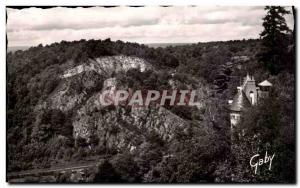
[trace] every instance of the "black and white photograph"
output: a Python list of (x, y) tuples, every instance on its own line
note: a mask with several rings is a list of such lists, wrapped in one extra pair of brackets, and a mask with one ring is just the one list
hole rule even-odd
[(296, 17), (297, 7), (291, 6), (266, 4), (265, 6), (202, 6), (198, 5), (88, 6), (5, 6), (6, 54), (5, 70), (6, 74), (6, 155), (6, 179), (7, 184), (43, 184), (47, 183), (64, 184), (240, 184), (296, 184), (296, 176)]

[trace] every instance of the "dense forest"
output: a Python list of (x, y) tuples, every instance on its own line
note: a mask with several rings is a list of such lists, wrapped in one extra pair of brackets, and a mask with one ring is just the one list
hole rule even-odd
[[(266, 45), (265, 39), (256, 39), (201, 43), (161, 48), (151, 48), (143, 44), (106, 40), (84, 40), (69, 42), (64, 41), (45, 46), (41, 45), (26, 50), (7, 53), (7, 172), (13, 172), (25, 170), (49, 168), (63, 164), (88, 161), (102, 161), (101, 165), (86, 172), (86, 182), (159, 182), (163, 183), (194, 182), (272, 182), (289, 183), (295, 181), (295, 99), (294, 40), (292, 35), (286, 34), (280, 68), (271, 66), (264, 62)], [(143, 72), (136, 69), (114, 74), (121, 87), (149, 89), (167, 89), (172, 87), (168, 81), (172, 78), (177, 84), (176, 89), (192, 88), (204, 90), (205, 100), (202, 108), (167, 106), (165, 108), (188, 124), (184, 129), (179, 127), (173, 130), (174, 137), (170, 140), (163, 139), (157, 132), (151, 130), (144, 136), (137, 127), (127, 125), (126, 133), (142, 135), (132, 142), (140, 146), (133, 152), (129, 149), (121, 149), (106, 143), (102, 144), (100, 135), (94, 134), (89, 138), (89, 144), (82, 138), (74, 139), (72, 122), (77, 121), (76, 113), (82, 103), (68, 110), (55, 109), (48, 107), (36, 110), (42, 103), (52, 97), (66, 82), (70, 87), (70, 95), (79, 95), (84, 92), (88, 98), (102, 89), (104, 80), (109, 78), (95, 73), (83, 73), (66, 81), (60, 77), (66, 70), (90, 62), (91, 59), (120, 55), (142, 58), (154, 68)], [(247, 73), (252, 74), (258, 82), (267, 79), (274, 85), (269, 99), (245, 111), (239, 127), (246, 135), (232, 143), (227, 100), (233, 97), (241, 80)], [(255, 176), (249, 164), (249, 158), (255, 154), (257, 147), (275, 152), (277, 156), (272, 171), (263, 171)], [(108, 117), (104, 114), (114, 113), (118, 114), (121, 109), (112, 107), (105, 109), (88, 111), (93, 118)], [(70, 174), (55, 177), (57, 182), (70, 182)], [(122, 132), (119, 127), (109, 124), (110, 132)]]

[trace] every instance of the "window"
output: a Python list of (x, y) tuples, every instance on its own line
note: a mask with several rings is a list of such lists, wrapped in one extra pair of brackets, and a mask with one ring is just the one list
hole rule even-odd
[(252, 101), (250, 101), (253, 106), (255, 104), (254, 97), (254, 92), (252, 91), (250, 91), (250, 95), (249, 93), (250, 99)]

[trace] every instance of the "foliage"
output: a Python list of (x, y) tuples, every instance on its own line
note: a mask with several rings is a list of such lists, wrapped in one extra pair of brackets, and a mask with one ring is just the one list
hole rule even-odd
[(262, 40), (263, 49), (261, 54), (259, 54), (260, 60), (264, 65), (267, 70), (272, 74), (277, 74), (283, 70), (287, 69), (293, 73), (294, 63), (292, 59), (290, 59), (290, 52), (291, 50), (289, 46), (290, 42), (289, 38), (290, 30), (287, 25), (284, 16), (291, 13), (283, 7), (277, 6), (266, 6), (265, 10), (267, 11), (267, 15), (263, 19), (263, 25), (264, 29), (260, 35)]
[(99, 165), (98, 170), (98, 171), (95, 176), (94, 181), (94, 182), (103, 183), (121, 183), (122, 181), (120, 174), (117, 172), (116, 171), (112, 165), (108, 160), (106, 160), (101, 164)]
[[(278, 181), (292, 182), (294, 175), (289, 169), (294, 169), (294, 113), (294, 76), (285, 69), (269, 80), (274, 84), (274, 96), (260, 105), (249, 110), (250, 115), (245, 114), (241, 126), (246, 129), (246, 135), (231, 154), (229, 116), (226, 110), (227, 100), (235, 89), (239, 79), (234, 79), (245, 75), (247, 71), (252, 71), (258, 80), (263, 80), (269, 76), (258, 64), (257, 54), (264, 48), (262, 40), (253, 39), (238, 41), (213, 42), (163, 48), (150, 48), (145, 45), (105, 39), (100, 40), (79, 41), (55, 43), (50, 45), (33, 47), (28, 50), (7, 54), (7, 126), (8, 172), (39, 168), (48, 168), (57, 164), (86, 160), (90, 157), (99, 157), (104, 156), (111, 158), (100, 164), (96, 172), (90, 172), (88, 181), (105, 183), (112, 182), (188, 182), (192, 183), (201, 182), (226, 182), (261, 181), (265, 182)], [(60, 77), (65, 70), (84, 63), (88, 63), (89, 59), (120, 54), (140, 57), (150, 62), (154, 69), (141, 72), (136, 68), (116, 75), (119, 86), (127, 88), (147, 90), (154, 89), (158, 90), (171, 89), (203, 89), (203, 108), (165, 107), (188, 123), (188, 127), (173, 129), (174, 137), (164, 141), (158, 131), (151, 131), (143, 133), (132, 131), (133, 124), (126, 127), (135, 134), (141, 134), (136, 138), (137, 148), (131, 152), (127, 145), (121, 148), (107, 148), (105, 144), (99, 144), (104, 138), (99, 138), (96, 131), (91, 135), (89, 144), (84, 138), (73, 139), (73, 129), (74, 113), (78, 110), (77, 106), (69, 111), (64, 111), (56, 109), (37, 108), (50, 97), (65, 83)], [(271, 174), (254, 177), (250, 174), (251, 170), (244, 159), (248, 159), (250, 154), (254, 153), (257, 140), (253, 140), (253, 135), (260, 132), (261, 148), (268, 144), (281, 156), (275, 169), (279, 176)], [(105, 77), (94, 72), (87, 72), (66, 80), (70, 86), (69, 95), (76, 95), (86, 92), (88, 97), (100, 91)], [(109, 105), (107, 108), (96, 109), (87, 115), (94, 117), (119, 110)], [(113, 124), (107, 129), (116, 137), (124, 131)], [(222, 89), (220, 93), (215, 91), (216, 82), (221, 82)], [(59, 177), (59, 181), (66, 182), (69, 174)], [(247, 61), (234, 60), (241, 57), (248, 57)], [(93, 121), (87, 126), (92, 128)], [(232, 172), (236, 178), (232, 181)], [(175, 84), (169, 84), (171, 79)]]
[[(241, 169), (235, 173), (240, 175), (239, 176), (240, 181), (257, 182), (294, 182), (295, 178), (295, 133), (294, 135), (295, 118), (294, 114), (295, 106), (293, 99), (293, 97), (288, 94), (294, 93), (294, 78), (292, 74), (284, 73), (272, 78), (274, 85), (270, 98), (260, 102), (259, 105), (252, 108), (245, 112), (244, 112), (242, 120), (237, 131), (238, 132), (244, 132), (243, 136), (237, 136), (237, 140), (234, 147), (235, 148), (234, 152)], [(276, 153), (272, 166), (272, 171), (265, 169), (260, 170), (258, 175), (254, 175), (253, 172), (249, 165), (249, 159), (254, 155), (258, 153), (264, 156), (266, 151), (270, 154)], [(286, 89), (282, 88), (285, 84)]]

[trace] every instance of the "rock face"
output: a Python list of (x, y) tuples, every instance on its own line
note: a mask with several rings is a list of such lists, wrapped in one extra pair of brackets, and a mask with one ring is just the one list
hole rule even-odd
[(57, 87), (49, 96), (47, 100), (40, 104), (36, 106), (36, 111), (47, 108), (54, 109), (58, 109), (65, 112), (72, 110), (79, 105), (88, 99), (90, 94), (91, 93), (102, 88), (104, 77), (103, 77), (94, 71), (90, 71), (84, 72), (73, 77), (63, 78), (60, 83)]
[[(187, 124), (184, 120), (162, 107), (157, 106), (139, 107), (133, 106), (129, 107), (123, 106), (104, 106), (99, 102), (102, 92), (99, 92), (90, 97), (86, 102), (78, 111), (73, 122), (74, 132), (74, 138), (84, 138), (89, 143), (94, 142), (90, 139), (96, 134), (99, 139), (99, 144), (110, 148), (114, 147), (119, 148), (125, 148), (131, 150), (139, 145), (141, 141), (147, 138), (151, 134), (155, 133), (162, 139), (167, 141), (171, 140), (174, 135), (174, 130), (178, 127), (183, 127)], [(116, 82), (114, 78), (108, 78), (104, 83), (103, 91), (109, 88), (113, 90), (116, 88)]]
[(63, 84), (58, 92), (53, 94), (50, 101), (49, 102), (50, 107), (56, 109), (54, 108), (58, 109), (57, 108), (64, 112), (72, 109), (83, 100), (86, 94), (87, 93), (83, 91), (83, 92), (78, 94), (74, 94), (74, 95), (69, 93), (70, 87), (71, 86), (66, 83), (64, 84)]
[(148, 69), (151, 69), (152, 67), (149, 63), (144, 60), (140, 58), (128, 56), (118, 55), (120, 56), (111, 56), (92, 59), (86, 64), (80, 65), (74, 68), (65, 71), (63, 75), (62, 74), (62, 78), (66, 78), (88, 71), (95, 71), (101, 75), (105, 75), (109, 77), (116, 73), (117, 73), (121, 71), (128, 71), (129, 69), (136, 68), (140, 70), (142, 72)]
[(98, 87), (99, 83), (105, 87), (109, 87), (116, 82), (115, 78), (107, 79), (103, 82), (103, 78), (109, 78), (115, 74), (121, 71), (125, 72), (133, 68), (138, 68), (142, 72), (149, 69), (153, 69), (151, 65), (143, 59), (135, 57), (118, 55), (120, 56), (112, 56), (97, 58), (94, 60), (90, 59), (88, 63), (80, 65), (76, 67), (66, 70), (61, 77), (63, 81), (51, 95), (47, 101), (47, 103), (39, 104), (36, 109), (37, 110), (49, 107), (53, 109), (59, 109), (65, 112), (72, 109), (87, 99), (88, 95), (88, 89)]
[[(74, 137), (76, 138), (80, 137), (85, 139), (89, 143), (93, 142), (89, 139), (94, 135), (97, 135), (100, 144), (110, 148), (114, 147), (119, 148), (125, 148), (129, 149), (138, 147), (141, 141), (147, 138), (151, 134), (156, 133), (162, 140), (169, 141), (174, 137), (174, 131), (177, 127), (181, 128), (185, 127), (186, 123), (185, 121), (164, 108), (152, 106), (150, 107), (132, 107), (129, 109), (119, 106), (115, 108), (114, 107), (98, 109), (95, 106), (89, 107), (85, 104), (78, 112), (74, 122), (73, 121), (74, 131)], [(90, 111), (94, 108), (94, 111)]]
[(161, 139), (169, 142), (174, 136), (175, 128), (183, 128), (187, 126), (187, 122), (181, 118), (164, 108), (159, 106), (138, 107), (118, 106), (102, 106), (99, 100), (104, 90), (111, 90), (112, 92), (117, 89), (117, 81), (113, 75), (121, 71), (125, 72), (133, 68), (138, 68), (142, 72), (148, 69), (154, 69), (149, 63), (142, 59), (134, 57), (118, 56), (106, 57), (98, 58), (89, 62), (67, 70), (64, 73), (61, 77), (61, 81), (59, 85), (52, 93), (47, 100), (36, 107), (36, 110), (47, 109), (58, 109), (65, 113), (72, 112), (73, 135), (76, 140), (81, 139), (92, 148), (94, 144), (110, 148), (125, 149), (132, 151), (139, 147), (147, 138), (155, 135)]

